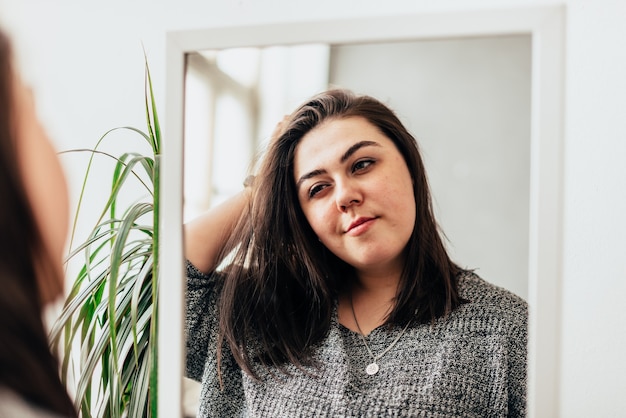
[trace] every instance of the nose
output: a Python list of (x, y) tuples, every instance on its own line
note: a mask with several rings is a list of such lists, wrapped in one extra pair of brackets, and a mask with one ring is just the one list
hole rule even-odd
[(351, 182), (347, 181), (347, 182), (336, 183), (335, 187), (336, 193), (336, 203), (338, 210), (342, 212), (346, 212), (350, 207), (354, 205), (358, 205), (362, 202), (363, 198), (361, 193), (357, 186)]

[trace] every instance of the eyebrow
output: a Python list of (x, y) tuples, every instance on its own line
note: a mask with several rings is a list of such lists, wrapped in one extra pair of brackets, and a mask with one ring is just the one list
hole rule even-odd
[[(381, 146), (378, 142), (366, 140), (355, 143), (346, 150), (346, 151), (340, 158), (340, 162), (343, 163), (351, 156), (357, 151), (362, 148), (368, 146)], [(298, 189), (302, 183), (306, 180), (322, 174), (326, 173), (326, 170), (322, 169), (316, 169), (305, 174), (300, 177), (296, 184), (296, 189)]]

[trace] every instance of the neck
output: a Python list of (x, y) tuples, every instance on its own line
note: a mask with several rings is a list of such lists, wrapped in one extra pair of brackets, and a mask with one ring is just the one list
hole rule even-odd
[[(395, 275), (375, 275), (370, 273), (366, 275), (358, 273), (356, 282), (346, 292), (340, 299), (338, 308), (339, 322), (346, 327), (355, 332), (360, 332), (365, 335), (369, 334), (372, 330), (384, 324), (395, 303), (395, 299), (399, 283), (399, 274)], [(357, 321), (353, 320), (356, 315)]]
[(356, 280), (351, 290), (353, 298), (361, 296), (381, 300), (386, 300), (393, 299), (396, 295), (400, 280), (401, 270), (387, 270), (380, 272), (370, 270), (362, 271), (356, 271)]

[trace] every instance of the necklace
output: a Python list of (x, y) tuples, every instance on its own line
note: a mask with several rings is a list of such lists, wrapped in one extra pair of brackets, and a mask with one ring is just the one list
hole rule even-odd
[(384, 351), (376, 355), (372, 352), (358, 323), (355, 312), (352, 300), (352, 295), (350, 295), (350, 300), (351, 308), (353, 316), (357, 329), (362, 340), (367, 350), (373, 359), (373, 361), (365, 367), (365, 372), (369, 375), (375, 375), (380, 369), (380, 368), (377, 362), (387, 353), (393, 348), (405, 332), (410, 325), (411, 321), (408, 322), (397, 337), (394, 340)]

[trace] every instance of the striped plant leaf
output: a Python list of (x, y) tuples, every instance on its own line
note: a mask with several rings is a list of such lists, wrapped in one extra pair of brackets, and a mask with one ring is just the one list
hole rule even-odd
[[(68, 293), (63, 309), (50, 333), (51, 347), (62, 352), (61, 372), (64, 383), (73, 385), (71, 393), (75, 393), (75, 402), (82, 418), (124, 417), (156, 417), (157, 375), (157, 336), (159, 180), (161, 133), (150, 75), (146, 59), (145, 78), (145, 107), (147, 127), (146, 132), (129, 126), (111, 129), (98, 139), (94, 148), (69, 150), (64, 153), (87, 153), (89, 158), (74, 219), (67, 262), (82, 261)], [(89, 187), (88, 179), (97, 157), (114, 162), (108, 196), (91, 231), (85, 239), (77, 243), (76, 231), (82, 204)], [(149, 146), (148, 155), (132, 151), (116, 156), (101, 149), (106, 141), (122, 132), (126, 132)], [(131, 181), (145, 191), (131, 200), (127, 197)]]

